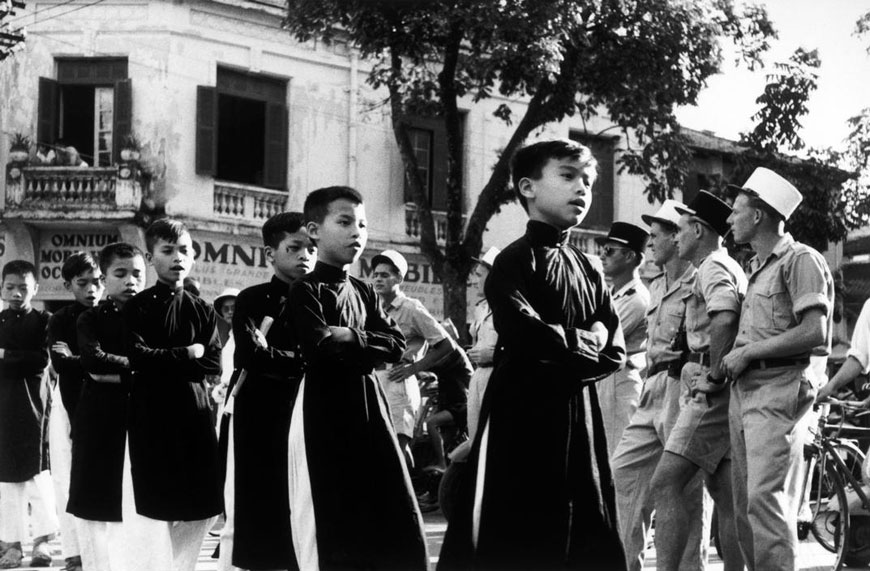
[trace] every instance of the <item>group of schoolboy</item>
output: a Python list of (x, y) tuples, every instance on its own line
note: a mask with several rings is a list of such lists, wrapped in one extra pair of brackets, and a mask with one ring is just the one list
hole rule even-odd
[[(220, 343), (215, 310), (182, 287), (194, 261), (190, 233), (178, 222), (159, 220), (146, 231), (147, 254), (125, 243), (106, 247), (97, 263), (82, 253), (64, 266), (64, 277), (79, 305), (48, 319), (29, 305), (36, 288), (36, 270), (25, 262), (11, 262), (3, 270), (3, 295), (10, 307), (0, 315), (0, 452), (3, 462), (0, 510), (23, 507), (38, 470), (31, 417), (39, 412), (32, 396), (47, 363), (45, 330), (51, 327), (51, 353), (62, 376), (58, 391), (72, 422), (68, 505), (84, 570), (193, 569), (205, 533), (226, 504), (221, 568), (274, 569), (427, 569), (428, 561), (422, 519), (377, 370), (403, 359), (407, 340), (369, 285), (347, 273), (367, 245), (367, 225), (362, 196), (350, 187), (327, 187), (308, 194), (302, 215), (280, 214), (263, 228), (266, 253), (276, 273), (272, 281), (239, 293), (232, 322), (236, 368), (227, 394), (234, 397), (225, 483), (205, 379), (220, 372)], [(442, 550), (438, 569), (636, 569), (652, 507), (670, 524), (658, 526), (662, 568), (703, 567), (689, 536), (699, 469), (733, 532), (725, 564), (753, 569), (790, 568), (795, 558), (796, 500), (786, 488), (801, 460), (795, 432), (813, 398), (810, 356), (825, 354), (833, 287), (824, 261), (814, 250), (793, 241), (782, 227), (801, 199), (795, 188), (772, 172), (758, 170), (739, 191), (733, 209), (705, 192), (688, 207), (667, 202), (650, 222), (653, 259), (665, 270), (650, 292), (644, 392), (610, 459), (606, 423), (603, 413), (630, 400), (599, 395), (599, 383), (608, 382), (643, 345), (623, 339), (618, 300), (639, 284), (611, 293), (595, 262), (570, 243), (570, 231), (589, 211), (597, 165), (589, 149), (573, 141), (553, 140), (527, 145), (512, 158), (512, 180), (529, 220), (525, 233), (492, 260), (484, 291), (497, 345), (486, 357), (488, 383)], [(723, 250), (721, 237), (728, 231), (755, 250), (757, 259), (749, 280)], [(644, 248), (617, 232), (608, 236), (613, 256), (623, 247), (641, 255)], [(20, 535), (3, 539), (5, 562), (21, 557)], [(145, 261), (152, 263), (159, 283), (144, 291)], [(15, 438), (10, 438), (8, 411), (16, 410)], [(109, 301), (97, 304), (104, 285)]]

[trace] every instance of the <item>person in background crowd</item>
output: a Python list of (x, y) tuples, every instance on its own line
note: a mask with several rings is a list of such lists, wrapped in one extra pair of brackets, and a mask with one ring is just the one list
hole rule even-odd
[(86, 571), (104, 571), (121, 570), (124, 553), (128, 547), (123, 540), (122, 525), (122, 494), (128, 399), (131, 377), (126, 345), (126, 325), (122, 312), (126, 303), (144, 288), (146, 276), (144, 255), (137, 247), (124, 243), (115, 243), (102, 248), (99, 259), (108, 300), (98, 307), (86, 310), (77, 319), (77, 339), (81, 352), (81, 363), (86, 375), (73, 423), (74, 433), (70, 493), (67, 509), (81, 524), (80, 542), (83, 566)]
[(76, 519), (66, 510), (70, 489), (70, 474), (72, 459), (71, 421), (75, 414), (85, 376), (81, 361), (76, 326), (78, 317), (88, 309), (95, 307), (99, 304), (104, 288), (100, 267), (90, 254), (77, 251), (64, 261), (61, 270), (64, 289), (73, 295), (74, 302), (57, 311), (48, 322), (48, 343), (52, 365), (58, 375), (58, 382), (51, 400), (51, 412), (49, 416), (49, 433), (51, 468), (60, 525), (62, 552), (65, 559), (67, 571), (81, 571), (82, 556)]
[(234, 365), (235, 341), (232, 329), (232, 321), (236, 303), (236, 299), (239, 293), (238, 288), (226, 288), (214, 301), (215, 310), (218, 316), (218, 328), (221, 345), (221, 374), (211, 393), (215, 410), (216, 427), (219, 431), (220, 421), (223, 412), (227, 389), (234, 371)]
[(833, 278), (823, 256), (810, 247), (795, 241), (784, 229), (785, 223), (803, 199), (800, 192), (789, 182), (771, 170), (757, 167), (743, 186), (735, 188), (738, 193), (729, 222), (735, 243), (751, 245), (755, 255), (734, 348), (723, 360), (724, 371), (732, 381), (730, 419), (734, 480), (734, 493), (738, 538), (749, 569), (772, 569), (791, 570), (797, 567), (797, 522), (800, 500), (792, 484), (799, 480), (803, 457), (803, 434), (809, 421), (807, 414), (815, 398), (817, 377), (810, 369), (810, 356), (824, 358), (830, 353), (834, 293)]
[(619, 320), (603, 278), (586, 255), (568, 241), (569, 230), (582, 221), (591, 204), (596, 163), (589, 148), (571, 140), (548, 140), (529, 145), (517, 151), (512, 160), (512, 180), (520, 202), (530, 217), (525, 234), (502, 251), (496, 259), (484, 287), (499, 338), (494, 367), (463, 484), (458, 491), (439, 560), (438, 569), (545, 569), (584, 568), (618, 571), (625, 568), (625, 556), (617, 531), (616, 509), (605, 436), (594, 383), (617, 371), (625, 362), (624, 342)]
[(740, 265), (728, 255), (722, 241), (728, 230), (729, 205), (703, 189), (688, 207), (677, 206), (681, 216), (677, 238), (678, 255), (693, 264), (698, 271), (689, 295), (685, 298), (686, 338), (689, 356), (681, 372), (681, 409), (651, 483), (655, 502), (657, 545), (663, 545), (662, 553), (657, 555), (657, 566), (661, 569), (677, 571), (689, 537), (691, 522), (689, 513), (682, 501), (683, 491), (700, 469), (704, 474), (707, 487), (718, 508), (719, 534), (726, 571), (743, 571), (743, 560), (737, 543), (733, 515), (728, 411), (730, 390), (722, 366), (722, 357), (730, 350), (737, 331), (741, 300), (746, 290), (746, 277)]
[[(643, 568), (646, 544), (652, 521), (651, 480), (679, 414), (681, 389), (680, 374), (688, 354), (685, 344), (685, 298), (690, 295), (697, 271), (691, 263), (678, 257), (676, 238), (681, 215), (675, 208), (684, 206), (676, 200), (666, 200), (654, 215), (642, 215), (643, 221), (650, 226), (649, 246), (653, 262), (664, 271), (650, 284), (650, 304), (647, 313), (648, 340), (646, 377), (637, 409), (617, 446), (612, 459), (621, 537), (624, 545), (629, 571), (639, 571)], [(708, 545), (709, 525), (705, 526), (703, 481), (699, 473), (682, 491), (681, 501), (687, 511), (690, 532), (683, 552), (673, 555), (681, 560), (680, 569), (687, 571), (703, 570), (706, 566)], [(660, 554), (667, 548), (656, 534), (656, 552)]]
[(192, 270), (194, 252), (191, 235), (182, 223), (161, 218), (146, 230), (147, 258), (157, 273), (158, 282), (126, 303), (124, 309), (128, 335), (127, 349), (133, 374), (128, 421), (128, 453), (125, 458), (122, 510), (125, 554), (124, 571), (168, 569), (192, 571), (196, 565), (199, 549), (205, 534), (223, 508), (217, 442), (208, 399), (206, 375), (220, 375), (220, 345), (217, 332), (217, 316), (211, 305), (183, 290), (183, 279)]
[(308, 232), (318, 249), (314, 271), (293, 284), (287, 306), (307, 368), (293, 409), (289, 440), (289, 476), (292, 538), (299, 569), (399, 569), (412, 571), (429, 568), (422, 518), (389, 416), (388, 405), (372, 371), (383, 363), (400, 361), (406, 346), (400, 329), (382, 310), (372, 287), (346, 273), (363, 252), (367, 239), (367, 222), (361, 194), (349, 187), (337, 186), (318, 189), (307, 195), (304, 210)]
[(219, 318), (218, 323), (219, 336), (222, 348), (226, 348), (228, 341), (232, 334), (232, 320), (235, 309), (236, 299), (240, 290), (237, 288), (228, 287), (223, 290), (220, 295), (215, 298), (213, 304), (216, 312)]
[(32, 566), (48, 566), (52, 562), (48, 542), (59, 528), (55, 506), (52, 501), (50, 475), (43, 470), (43, 436), (44, 404), (40, 396), (48, 365), (47, 330), (50, 313), (32, 308), (31, 302), (38, 289), (37, 271), (31, 262), (23, 260), (14, 260), (4, 264), (2, 272), (2, 299), (8, 306), (0, 315), (0, 569), (20, 567), (23, 557), (21, 543), (28, 534), (28, 502), (30, 506), (30, 527), (34, 536), (34, 545), (31, 561)]
[(471, 324), (470, 331), (472, 342), (472, 346), (467, 353), (469, 358), (476, 367), (469, 383), (468, 404), (468, 447), (476, 435), (483, 399), (493, 368), (493, 361), (498, 339), (498, 335), (494, 326), (492, 312), (484, 294), (484, 285), (494, 262), (500, 252), (499, 248), (491, 247), (478, 259), (474, 271), (480, 299), (476, 304), (474, 310), (474, 319)]
[[(856, 322), (845, 360), (840, 368), (827, 384), (820, 388), (815, 401), (820, 403), (832, 397), (836, 397), (839, 390), (862, 374), (866, 375), (870, 370), (870, 298), (864, 304)], [(870, 396), (861, 403), (866, 407), (870, 407)], [(844, 315), (841, 319), (845, 320)]]
[(597, 387), (600, 407), (607, 439), (608, 455), (611, 459), (622, 435), (637, 407), (642, 385), (641, 371), (645, 368), (645, 353), (647, 337), (646, 312), (649, 305), (649, 291), (640, 279), (639, 270), (650, 234), (638, 226), (624, 222), (614, 222), (607, 236), (596, 240), (602, 248), (603, 274), (611, 279), (611, 292), (613, 304), (617, 312), (626, 342), (627, 360), (625, 367), (599, 383)]
[[(316, 250), (307, 233), (302, 212), (279, 213), (268, 219), (262, 229), (266, 257), (274, 272), (271, 281), (244, 289), (236, 298), (231, 339), (235, 339), (234, 366), (246, 376), (236, 392), (234, 411), (229, 420), (227, 470), (224, 490), (227, 522), (221, 535), (219, 571), (238, 568), (254, 570), (298, 570), (291, 540), (290, 501), (288, 494), (288, 438), (293, 406), (304, 369), (295, 331), (286, 308), (286, 301), (291, 285), (313, 269)], [(274, 322), (264, 331), (264, 319)]]

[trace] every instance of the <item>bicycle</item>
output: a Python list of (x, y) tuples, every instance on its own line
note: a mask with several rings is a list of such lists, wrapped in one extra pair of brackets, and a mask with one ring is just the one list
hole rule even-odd
[[(812, 559), (836, 571), (845, 566), (866, 566), (870, 561), (870, 544), (865, 536), (870, 530), (870, 500), (861, 480), (860, 469), (856, 477), (855, 465), (858, 460), (863, 464), (864, 454), (852, 439), (870, 436), (870, 429), (845, 426), (846, 410), (858, 408), (856, 403), (832, 399), (818, 406), (819, 417), (812, 441), (804, 445), (804, 456), (807, 462), (802, 483), (802, 504), (798, 522), (799, 529), (801, 562)], [(831, 406), (840, 408), (843, 413), (836, 424), (828, 424)], [(834, 555), (825, 556), (823, 551), (816, 549), (811, 538), (826, 551)], [(855, 516), (849, 516), (852, 509), (856, 510)], [(850, 434), (854, 438), (847, 438), (843, 434)]]

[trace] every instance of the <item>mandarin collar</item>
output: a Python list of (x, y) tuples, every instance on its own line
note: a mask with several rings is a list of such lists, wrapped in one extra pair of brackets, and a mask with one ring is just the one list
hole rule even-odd
[(174, 288), (163, 282), (158, 280), (155, 286), (155, 291), (162, 296), (170, 297), (176, 295), (179, 291), (183, 291), (183, 287), (179, 288)]
[(270, 288), (271, 292), (278, 296), (279, 298), (284, 297), (286, 298), (289, 294), (290, 284), (273, 275), (270, 281)]
[(533, 246), (554, 247), (564, 246), (568, 240), (570, 230), (561, 230), (551, 225), (544, 222), (533, 220), (529, 220), (527, 224), (526, 236)]
[(320, 261), (317, 261), (313, 273), (319, 281), (328, 282), (339, 282), (344, 281), (347, 277), (347, 271), (342, 269)]

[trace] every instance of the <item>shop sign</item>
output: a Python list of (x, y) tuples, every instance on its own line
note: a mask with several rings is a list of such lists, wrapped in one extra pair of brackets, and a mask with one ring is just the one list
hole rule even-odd
[(207, 301), (211, 302), (225, 289), (230, 287), (242, 289), (269, 281), (273, 276), (272, 266), (268, 263), (262, 241), (252, 237), (226, 235), (192, 231), (195, 259), (195, 263), (190, 275), (201, 282), (201, 296)]

